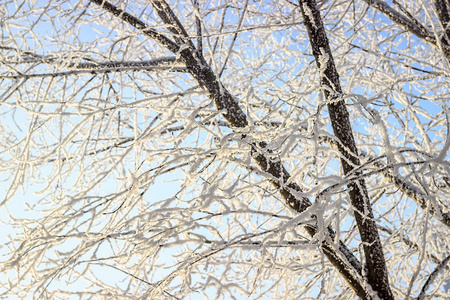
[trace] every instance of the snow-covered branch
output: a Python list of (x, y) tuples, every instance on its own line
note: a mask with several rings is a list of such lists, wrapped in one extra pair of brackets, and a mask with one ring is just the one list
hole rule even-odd
[(436, 267), (430, 275), (422, 288), (422, 289), (417, 300), (422, 300), (426, 298), (426, 292), (429, 287), (434, 281), (439, 273), (446, 268), (447, 264), (450, 260), (450, 255), (449, 255), (443, 259)]
[(429, 31), (422, 25), (415, 22), (415, 19), (411, 19), (397, 11), (385, 2), (381, 0), (363, 0), (368, 4), (373, 7), (377, 9), (388, 17), (393, 21), (401, 26), (413, 34), (434, 46), (441, 49), (447, 57), (450, 57), (450, 45), (447, 40), (443, 40), (439, 43), (434, 34)]
[(442, 267), (450, 252), (450, 209), (449, 65), (443, 54), (448, 46), (449, 2), (445, 0), (421, 1), (282, 1), (198, 0), (104, 1), (8, 1), (0, 11), (0, 186), (3, 193), (0, 197), (0, 298), (159, 298), (344, 299), (385, 299), (450, 298), (449, 265)]

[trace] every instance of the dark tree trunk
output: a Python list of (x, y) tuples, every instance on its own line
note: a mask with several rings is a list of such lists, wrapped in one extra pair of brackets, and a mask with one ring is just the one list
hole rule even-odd
[[(342, 142), (338, 145), (341, 155), (341, 164), (345, 175), (349, 175), (355, 167), (360, 165), (357, 149), (347, 109), (345, 103), (342, 99), (342, 92), (338, 75), (321, 16), (314, 0), (300, 0), (299, 2), (304, 19), (304, 23), (307, 29), (313, 54), (317, 65), (322, 75), (321, 80), (322, 89), (327, 101), (327, 105), (334, 134)], [(387, 270), (382, 246), (370, 203), (364, 180), (352, 181), (348, 186), (350, 199), (353, 206), (356, 221), (363, 245), (368, 274), (368, 282), (381, 299), (394, 299), (389, 283)], [(356, 171), (352, 176), (359, 176)]]

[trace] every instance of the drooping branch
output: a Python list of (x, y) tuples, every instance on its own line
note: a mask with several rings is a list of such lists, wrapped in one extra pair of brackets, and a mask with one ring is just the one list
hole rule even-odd
[[(345, 103), (342, 99), (342, 91), (338, 73), (336, 69), (323, 22), (314, 0), (299, 0), (301, 10), (308, 33), (313, 54), (320, 74), (323, 91), (328, 102), (327, 105), (334, 134), (339, 139), (340, 143), (338, 147), (343, 156), (341, 159), (341, 164), (345, 175), (349, 174), (354, 168), (360, 164), (357, 154), (358, 153), (348, 112)], [(377, 227), (374, 218), (365, 182), (363, 179), (348, 184), (351, 202), (355, 210), (355, 217), (363, 245), (364, 252), (368, 270), (368, 281), (371, 286), (378, 294), (381, 299), (393, 299), (393, 294), (389, 285), (388, 274), (382, 246)], [(348, 154), (353, 153), (357, 155)]]
[[(214, 72), (204, 59), (195, 56), (193, 47), (182, 47), (156, 31), (152, 30), (141, 21), (106, 1), (100, 0), (90, 0), (104, 9), (112, 13), (134, 27), (141, 30), (144, 34), (158, 42), (169, 50), (178, 55), (185, 64), (188, 71), (198, 82), (200, 86), (209, 92), (209, 96), (214, 102), (218, 111), (224, 111), (224, 117), (232, 129), (241, 128), (248, 126), (247, 117), (227, 89), (222, 85)], [(263, 142), (257, 143), (249, 141), (252, 149), (252, 156), (263, 171), (268, 173), (273, 178), (271, 182), (277, 189), (290, 207), (299, 213), (303, 212), (312, 205), (307, 197), (299, 197), (295, 194), (302, 193), (300, 186), (292, 181), (290, 176), (279, 159), (273, 159), (265, 148), (267, 144)], [(360, 297), (364, 299), (372, 299), (370, 291), (366, 288), (366, 284), (361, 274), (362, 267), (359, 261), (343, 243), (339, 242), (338, 249), (334, 247), (335, 233), (329, 228), (329, 239), (321, 241), (319, 245), (329, 259)], [(173, 13), (168, 5), (156, 0), (151, 2), (158, 9), (158, 13), (163, 21), (170, 22)], [(306, 226), (308, 233), (314, 237), (318, 230), (316, 226)], [(175, 24), (171, 23), (170, 26), (182, 26), (179, 23)], [(178, 27), (177, 31), (183, 33), (182, 29)]]

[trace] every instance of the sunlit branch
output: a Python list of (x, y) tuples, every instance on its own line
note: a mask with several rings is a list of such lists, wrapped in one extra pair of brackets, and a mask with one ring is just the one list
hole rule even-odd
[(234, 247), (245, 248), (262, 247), (285, 248), (289, 247), (294, 248), (298, 248), (312, 246), (311, 241), (307, 240), (300, 240), (278, 241), (243, 241), (239, 243), (231, 243), (230, 241), (216, 240), (210, 240), (196, 234), (192, 233), (187, 233), (190, 235), (195, 236), (194, 242), (201, 244), (202, 243), (214, 245), (223, 245), (230, 244)]
[[(83, 156), (90, 156), (98, 154), (121, 146), (125, 144), (135, 140), (135, 138), (134, 137), (130, 137), (128, 138), (124, 138), (117, 142), (99, 149), (94, 150), (84, 153), (83, 152)], [(75, 158), (80, 157), (79, 155), (74, 155), (72, 156), (50, 159), (49, 162), (61, 161), (64, 162), (68, 160), (71, 160)]]
[[(231, 128), (243, 128), (248, 126), (247, 117), (228, 90), (220, 83), (215, 73), (204, 60), (198, 60), (193, 52), (195, 50), (189, 47), (178, 48), (165, 46), (168, 39), (160, 34), (156, 36), (154, 32), (146, 35), (151, 37), (174, 53), (179, 53), (181, 58), (192, 75), (198, 81), (199, 85), (208, 91), (218, 110), (225, 110), (224, 116)], [(300, 186), (290, 180), (290, 176), (282, 164), (280, 160), (275, 160), (265, 155), (263, 149), (267, 144), (262, 142), (257, 144), (251, 141), (252, 152), (252, 156), (263, 171), (267, 172), (278, 180), (270, 180), (286, 201), (291, 208), (301, 213), (311, 206), (309, 199), (305, 197), (297, 197), (293, 191), (302, 192)], [(339, 271), (347, 280), (355, 290), (362, 291), (363, 294), (371, 294), (366, 289), (364, 280), (360, 275), (361, 269), (360, 264), (354, 255), (346, 247), (343, 243), (339, 243), (339, 249), (335, 249), (334, 246), (327, 241), (322, 241), (321, 247), (326, 255)], [(144, 23), (129, 14), (124, 12), (108, 2), (100, 0), (96, 0), (91, 1), (110, 11), (131, 25), (139, 29), (146, 28)], [(163, 17), (163, 22), (169, 20), (169, 16), (173, 13), (168, 5), (157, 5), (158, 13), (168, 15)], [(314, 236), (317, 231), (313, 226), (306, 227), (310, 235)], [(334, 235), (330, 240), (334, 242)], [(145, 35), (147, 31), (142, 31)]]
[(20, 58), (20, 59), (15, 58), (14, 56), (14, 60), (7, 57), (2, 61), (1, 60), (1, 64), (11, 64), (34, 63), (50, 63), (60, 58), (52, 55), (42, 55), (29, 51), (25, 51), (12, 47), (4, 46), (0, 46), (0, 50), (7, 50), (16, 52)]
[[(429, 33), (423, 25), (417, 25), (414, 21), (398, 12), (382, 0), (363, 0), (367, 3), (382, 12), (387, 16), (393, 21), (397, 23), (409, 31), (413, 33), (419, 37), (426, 40), (433, 36)], [(436, 43), (433, 37), (430, 42)]]
[(407, 18), (411, 21), (423, 32), (427, 32), (427, 31), (426, 27), (421, 24), (411, 13), (396, 0), (391, 1), (406, 15), (406, 19)]
[(47, 64), (51, 65), (56, 63), (61, 64), (61, 61), (63, 66), (66, 66), (66, 60), (75, 61), (79, 61), (83, 60), (95, 63), (95, 60), (90, 57), (78, 52), (72, 53), (63, 54), (55, 55), (42, 55), (29, 51), (25, 51), (11, 47), (4, 47), (0, 46), (0, 50), (8, 50), (16, 52), (19, 55), (15, 56), (7, 56), (2, 58), (4, 59), (0, 61), (0, 65), (8, 65), (33, 64)]
[[(248, 245), (247, 247), (261, 246), (265, 246), (267, 242), (259, 243), (259, 241), (257, 245), (252, 245), (253, 241), (247, 241), (254, 238), (277, 232), (280, 228), (274, 228), (262, 232), (252, 233), (248, 233), (238, 236), (233, 239), (226, 242), (222, 241), (218, 243), (211, 243), (211, 247), (199, 254), (194, 256), (180, 264), (178, 268), (165, 277), (151, 288), (147, 292), (145, 296), (148, 297), (153, 295), (157, 290), (162, 288), (169, 283), (181, 272), (186, 268), (194, 265), (206, 259), (215, 254), (235, 246), (240, 247)], [(200, 236), (199, 239), (195, 239), (196, 242), (208, 243), (208, 241), (213, 242)], [(293, 219), (288, 221), (290, 223), (298, 223), (295, 225), (301, 225)], [(304, 247), (308, 247), (311, 243), (302, 243)], [(190, 235), (199, 236), (197, 234), (187, 233)], [(332, 249), (328, 249), (324, 251), (327, 255), (327, 251)], [(355, 270), (347, 270), (350, 272), (355, 272)], [(287, 243), (286, 247), (293, 246), (288, 244)], [(274, 246), (277, 247), (276, 245), (277, 241)], [(283, 227), (286, 225), (282, 225)]]
[[(81, 264), (86, 263), (94, 265), (105, 266), (115, 269), (133, 278), (149, 285), (153, 285), (152, 283), (125, 270), (117, 267), (111, 264), (104, 263), (103, 264), (102, 259), (96, 259), (94, 260), (87, 260), (78, 262), (77, 264)], [(171, 294), (169, 293), (168, 293), (169, 295)]]

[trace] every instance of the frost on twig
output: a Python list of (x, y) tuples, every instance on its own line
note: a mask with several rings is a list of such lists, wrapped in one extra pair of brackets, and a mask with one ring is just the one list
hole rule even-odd
[(421, 291), (417, 300), (421, 300), (425, 299), (426, 295), (426, 292), (429, 287), (433, 282), (441, 271), (446, 268), (447, 265), (450, 260), (450, 255), (449, 255), (443, 259), (435, 268), (431, 274), (429, 276), (421, 290)]
[[(286, 299), (383, 298), (373, 276), (371, 254), (384, 254), (389, 282), (380, 281), (383, 287), (390, 287), (397, 299), (417, 298), (429, 278), (426, 298), (449, 299), (447, 265), (432, 282), (430, 274), (449, 253), (448, 217), (450, 180), (448, 120), (448, 64), (428, 40), (415, 37), (402, 25), (369, 8), (365, 1), (310, 1), (225, 1), (168, 0), (136, 1), (9, 1), (0, 11), (1, 34), (0, 61), (0, 186), (5, 193), (0, 193), (0, 269), (0, 298), (70, 298), (139, 299), (151, 294), (155, 299), (216, 298)], [(435, 10), (449, 1), (434, 0), (435, 6), (417, 1), (386, 1), (412, 27), (432, 35), (441, 46), (447, 42), (442, 34), (447, 19), (445, 10)], [(372, 224), (378, 228), (382, 251), (378, 248)], [(413, 268), (415, 281), (409, 280)]]
[(111, 69), (118, 69), (116, 70), (124, 69), (128, 69), (132, 68), (137, 70), (141, 69), (145, 69), (151, 67), (172, 67), (175, 69), (181, 69), (185, 66), (181, 63), (177, 62), (176, 57), (162, 57), (155, 59), (151, 60), (135, 61), (120, 61), (112, 62), (90, 63), (74, 63), (69, 65), (68, 67), (80, 70)]

